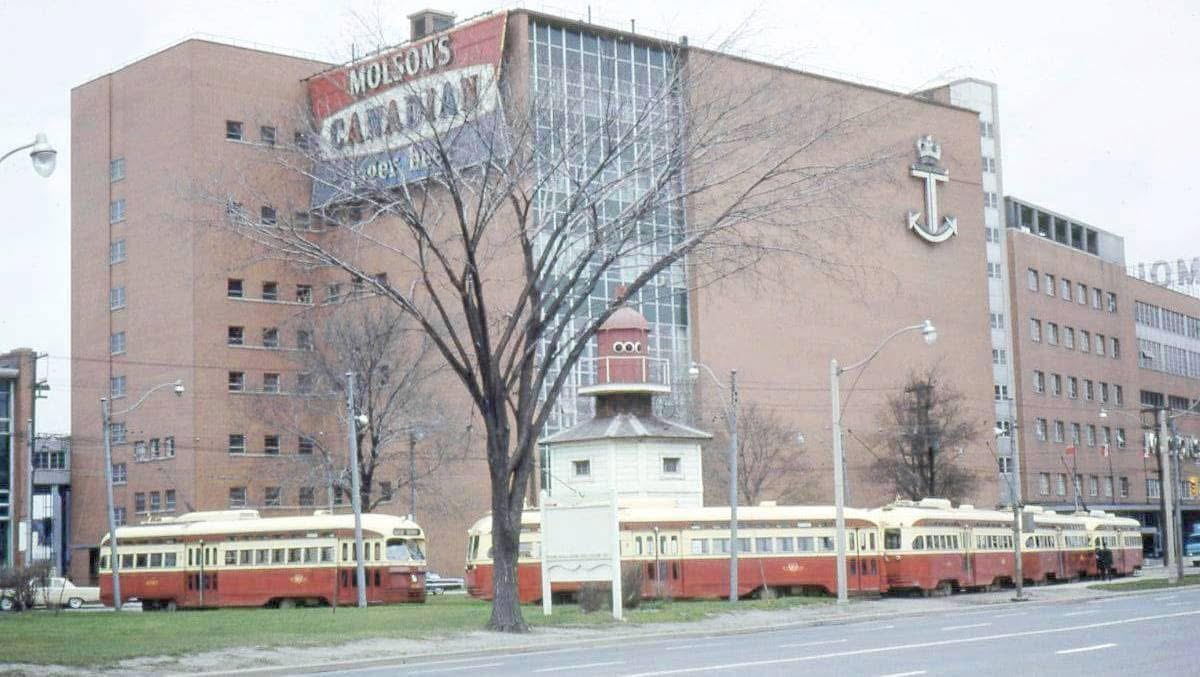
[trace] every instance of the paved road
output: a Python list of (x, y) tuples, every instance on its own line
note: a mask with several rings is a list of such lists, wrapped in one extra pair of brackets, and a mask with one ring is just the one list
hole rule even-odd
[(1087, 676), (1200, 675), (1200, 590), (1191, 588), (1146, 595), (1126, 596), (1071, 603), (1031, 603), (924, 616), (700, 637), (635, 640), (607, 646), (565, 647), (518, 653), (496, 653), (446, 659), (430, 658), (338, 673), (358, 677), (390, 675), (515, 675), (587, 677), (593, 675), (656, 676), (700, 674), (724, 674), (886, 677), (1016, 675), (1083, 675)]

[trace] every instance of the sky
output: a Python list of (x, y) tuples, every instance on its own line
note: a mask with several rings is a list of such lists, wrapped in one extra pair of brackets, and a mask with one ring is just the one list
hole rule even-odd
[[(1024, 0), (986, 3), (910, 0), (903, 3), (867, 0), (759, 2), (676, 0), (611, 0), (590, 5), (594, 21), (664, 37), (687, 35), (693, 45), (713, 46), (734, 37), (737, 48), (751, 56), (902, 91), (913, 91), (967, 76), (998, 82), (1005, 192), (1125, 237), (1128, 262), (1200, 256), (1200, 206), (1196, 186), (1200, 148), (1196, 117), (1200, 102), (1200, 2), (1029, 2)], [(38, 367), (51, 386), (50, 398), (39, 403), (39, 431), (69, 433), (70, 421), (70, 89), (193, 35), (343, 62), (354, 44), (374, 44), (368, 36), (382, 31), (400, 43), (407, 35), (407, 14), (429, 6), (457, 13), (460, 18), (512, 6), (477, 0), (347, 0), (108, 2), (0, 0), (0, 41), (9, 55), (0, 75), (6, 94), (0, 101), (0, 153), (29, 142), (42, 130), (59, 150), (57, 171), (47, 180), (35, 174), (24, 152), (0, 163), (0, 202), (6, 206), (0, 229), (0, 351), (27, 346), (48, 354)], [(524, 3), (525, 7), (575, 18), (587, 17), (589, 3), (560, 0), (554, 4)]]

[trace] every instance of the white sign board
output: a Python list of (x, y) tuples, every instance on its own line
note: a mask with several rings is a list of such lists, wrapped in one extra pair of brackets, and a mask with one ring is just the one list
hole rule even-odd
[(602, 503), (560, 504), (552, 502), (543, 491), (541, 495), (541, 561), (543, 610), (549, 616), (551, 607), (551, 584), (557, 582), (612, 582), (614, 617), (621, 619), (621, 594), (619, 536), (615, 492), (611, 501)]

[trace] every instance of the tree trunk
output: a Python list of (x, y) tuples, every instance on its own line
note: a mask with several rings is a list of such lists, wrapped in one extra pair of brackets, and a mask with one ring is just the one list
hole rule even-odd
[(493, 600), (492, 613), (486, 628), (499, 632), (522, 633), (529, 630), (521, 612), (518, 588), (518, 567), (521, 514), (520, 508), (512, 515), (509, 505), (510, 486), (507, 477), (494, 477), (492, 490)]

